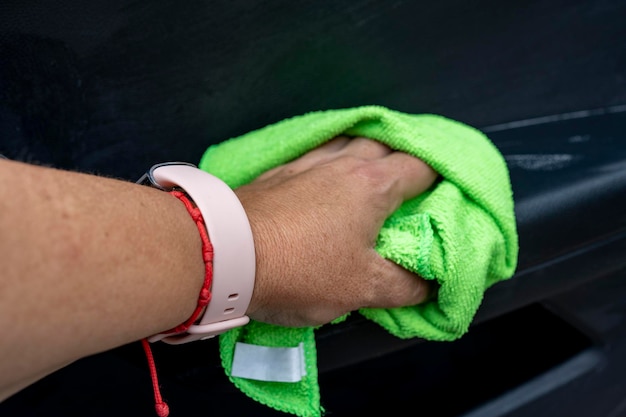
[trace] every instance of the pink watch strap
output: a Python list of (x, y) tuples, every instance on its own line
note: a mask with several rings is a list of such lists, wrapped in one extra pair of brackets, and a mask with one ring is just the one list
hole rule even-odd
[(166, 190), (176, 186), (184, 189), (197, 206), (203, 216), (214, 251), (213, 264), (213, 281), (211, 289), (211, 299), (199, 323), (191, 326), (186, 333), (179, 335), (157, 334), (148, 339), (152, 342), (160, 340), (170, 344), (180, 344), (202, 339), (207, 339), (233, 328), (247, 324), (250, 320), (245, 314), (252, 296), (255, 278), (256, 264), (253, 236), (247, 216), (238, 198), (231, 188), (218, 178), (189, 164), (181, 163), (167, 163), (154, 166), (147, 175), (152, 183)]

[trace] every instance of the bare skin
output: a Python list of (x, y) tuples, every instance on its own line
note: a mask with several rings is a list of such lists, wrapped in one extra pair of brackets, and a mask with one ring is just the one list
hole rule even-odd
[[(4, 399), (47, 374), (78, 359), (147, 337), (183, 322), (193, 312), (204, 275), (200, 241), (196, 227), (182, 204), (169, 194), (125, 181), (0, 160), (0, 315), (0, 329), (4, 337), (0, 349), (0, 399)], [(385, 218), (403, 202), (432, 186), (437, 174), (422, 161), (365, 138), (338, 138), (292, 162), (269, 171), (250, 184), (235, 190), (248, 214), (253, 231), (257, 255), (257, 271), (253, 298), (248, 311), (252, 319), (289, 326), (319, 325), (362, 307), (391, 307), (418, 304), (428, 296), (427, 282), (379, 256), (374, 250), (375, 239)]]
[(429, 295), (426, 281), (378, 255), (374, 249), (376, 238), (385, 219), (405, 200), (416, 196), (430, 187), (436, 178), (436, 173), (422, 161), (403, 153), (395, 152), (380, 143), (362, 138), (350, 139), (342, 136), (292, 162), (269, 171), (250, 184), (235, 190), (250, 217), (254, 236), (262, 237), (255, 243), (258, 251), (257, 274), (261, 277), (255, 284), (255, 296), (249, 309), (252, 319), (289, 326), (302, 326), (324, 324), (344, 314), (362, 307), (379, 307), (386, 308), (418, 304)]

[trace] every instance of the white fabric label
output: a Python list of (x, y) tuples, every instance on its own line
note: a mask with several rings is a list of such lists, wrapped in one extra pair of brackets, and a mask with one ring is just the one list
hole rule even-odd
[(231, 372), (232, 376), (263, 381), (286, 382), (299, 382), (306, 374), (303, 342), (296, 347), (271, 347), (248, 344), (237, 342), (235, 348), (233, 362)]

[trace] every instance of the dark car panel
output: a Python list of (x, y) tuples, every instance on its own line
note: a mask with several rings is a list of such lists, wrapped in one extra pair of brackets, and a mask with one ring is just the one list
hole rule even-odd
[[(314, 110), (378, 104), (409, 113), (436, 113), (473, 125), (486, 133), (507, 159), (513, 188), (520, 241), (519, 265), (515, 277), (489, 288), (468, 334), (454, 342), (397, 339), (356, 313), (338, 325), (324, 326), (317, 334), (322, 402), (329, 416), (412, 413), (440, 417), (626, 417), (626, 86), (626, 3), (617, 0), (593, 1), (513, 2), (448, 0), (437, 2), (342, 0), (330, 2), (268, 0), (204, 1), (57, 0), (0, 2), (0, 152), (9, 158), (135, 180), (152, 164), (176, 159), (197, 163), (206, 147), (287, 117)], [(151, 384), (140, 344), (133, 344), (78, 361), (0, 404), (0, 416), (153, 416)], [(174, 416), (275, 416), (276, 412), (243, 396), (223, 375), (215, 339), (182, 346), (154, 345), (164, 395)]]

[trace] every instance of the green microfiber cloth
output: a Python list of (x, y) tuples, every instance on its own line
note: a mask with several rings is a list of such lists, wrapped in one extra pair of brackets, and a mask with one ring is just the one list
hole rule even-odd
[[(381, 255), (427, 279), (436, 280), (439, 285), (437, 298), (422, 305), (389, 309), (362, 309), (358, 312), (401, 339), (417, 337), (437, 341), (453, 341), (466, 333), (488, 287), (513, 275), (517, 266), (518, 244), (513, 197), (507, 166), (498, 150), (486, 136), (474, 128), (438, 115), (426, 114), (406, 114), (379, 106), (363, 106), (354, 108), (317, 111), (287, 119), (210, 147), (202, 157), (199, 167), (220, 178), (233, 188), (249, 183), (265, 171), (295, 159), (338, 135), (361, 136), (380, 141), (393, 149), (405, 152), (420, 158), (432, 166), (443, 177), (430, 190), (404, 204), (388, 218), (380, 232), (376, 248)], [(324, 411), (320, 401), (314, 328), (289, 328), (252, 321), (244, 327), (231, 330), (220, 336), (220, 353), (224, 369), (236, 386), (253, 399), (281, 411), (301, 416), (320, 416)], [(303, 342), (306, 375), (301, 381), (293, 383), (260, 381), (234, 377), (230, 373), (236, 342), (275, 347), (294, 347)]]

